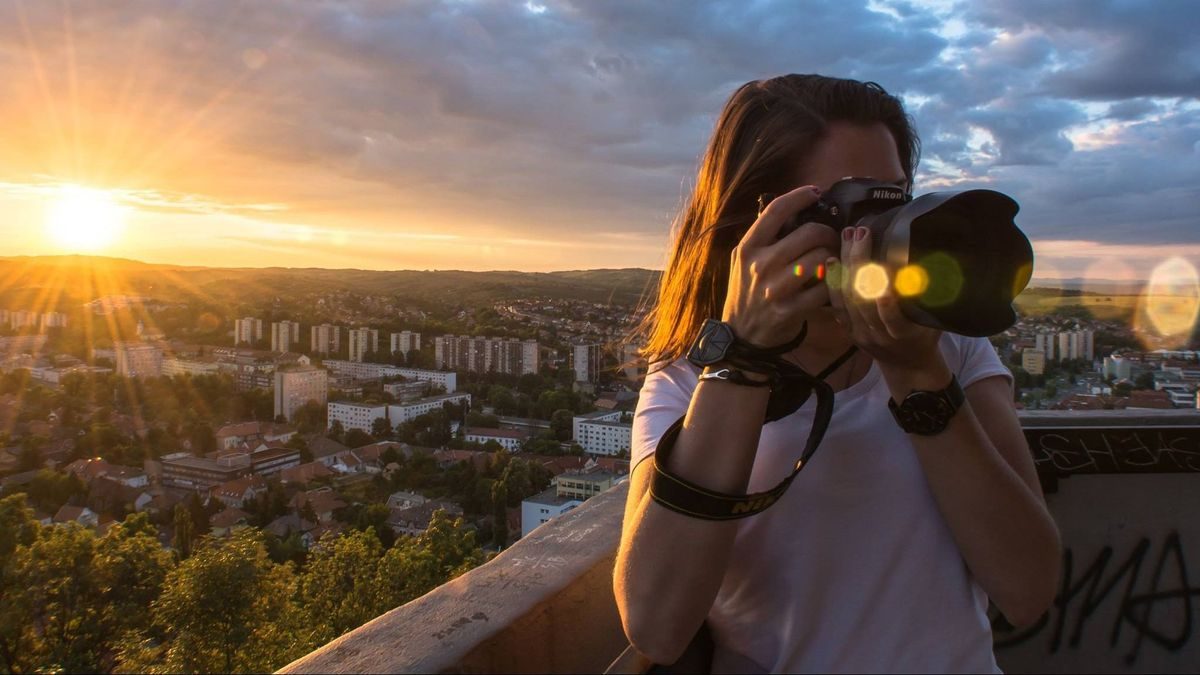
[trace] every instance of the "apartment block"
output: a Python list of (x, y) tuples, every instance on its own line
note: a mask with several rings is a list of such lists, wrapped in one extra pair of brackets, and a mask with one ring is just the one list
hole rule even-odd
[(379, 352), (379, 330), (364, 327), (357, 329), (351, 329), (349, 332), (349, 360), (356, 362), (363, 362), (367, 354), (374, 354)]
[(576, 382), (597, 382), (601, 365), (602, 352), (600, 344), (579, 344), (572, 347), (572, 363)]
[(271, 324), (271, 351), (285, 353), (291, 351), (299, 345), (300, 335), (300, 323), (284, 320), (286, 321), (276, 322)]
[(393, 354), (406, 354), (411, 351), (420, 351), (420, 334), (406, 330), (399, 333), (392, 333), (390, 336), (390, 352)]
[(335, 354), (339, 353), (341, 341), (340, 339), (341, 331), (340, 327), (330, 324), (323, 324), (316, 326), (312, 326), (311, 330), (310, 351), (314, 354), (322, 355)]
[(323, 405), (327, 403), (328, 389), (328, 373), (323, 369), (308, 365), (276, 370), (274, 388), (276, 417), (281, 415), (290, 422), (293, 418), (295, 411), (311, 400)]
[(263, 323), (261, 319), (250, 317), (246, 317), (234, 321), (234, 345), (253, 344), (262, 339), (263, 335)]

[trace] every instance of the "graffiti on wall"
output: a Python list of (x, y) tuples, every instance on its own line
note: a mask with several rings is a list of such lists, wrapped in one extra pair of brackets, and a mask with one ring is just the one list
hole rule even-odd
[(1091, 473), (1161, 473), (1200, 472), (1200, 427), (1125, 427), (1025, 428), (1025, 435), (1040, 473), (1063, 475)]
[[(1134, 664), (1147, 643), (1171, 652), (1182, 650), (1194, 636), (1193, 600), (1200, 597), (1200, 570), (1189, 570), (1179, 534), (1172, 531), (1156, 548), (1148, 538), (1142, 538), (1123, 561), (1116, 558), (1113, 546), (1106, 546), (1089, 562), (1079, 560), (1072, 549), (1065, 550), (1060, 586), (1051, 609), (1035, 624), (1023, 629), (1015, 629), (993, 608), (992, 628), (997, 651), (1026, 645), (1045, 635), (1048, 654), (1055, 654), (1065, 647), (1077, 650), (1085, 639), (1093, 646), (1098, 638), (1105, 638), (1109, 649), (1121, 649), (1126, 665)], [(1094, 618), (1114, 610), (1116, 618), (1108, 625), (1098, 623)]]

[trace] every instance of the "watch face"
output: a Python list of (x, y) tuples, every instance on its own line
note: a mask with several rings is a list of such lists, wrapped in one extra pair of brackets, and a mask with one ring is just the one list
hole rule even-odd
[(725, 358), (727, 351), (735, 338), (729, 326), (719, 321), (708, 319), (702, 328), (701, 332), (688, 355), (688, 359), (693, 363), (700, 366), (709, 365), (720, 361)]
[(920, 433), (927, 433), (940, 431), (944, 428), (954, 413), (952, 406), (941, 396), (928, 392), (914, 392), (908, 396), (898, 408), (896, 413), (905, 428)]

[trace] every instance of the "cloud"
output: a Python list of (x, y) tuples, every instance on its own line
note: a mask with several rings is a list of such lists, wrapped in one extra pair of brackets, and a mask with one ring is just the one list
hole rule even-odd
[(430, 0), (250, 3), (125, 1), (87, 4), (11, 3), (0, 9), (0, 75), (8, 89), (0, 104), (0, 124), (25, 132), (0, 146), (0, 181), (21, 182), (31, 175), (94, 181), (201, 205), (273, 205), (279, 217), (317, 227), (540, 241), (576, 240), (584, 261), (589, 243), (611, 235), (663, 241), (723, 102), (742, 82), (789, 72), (814, 72), (873, 80), (908, 98), (925, 145), (921, 181), (934, 187), (988, 186), (1015, 194), (1032, 234), (1118, 242), (1200, 240), (1193, 218), (1200, 167), (1198, 23), (1189, 2), (1156, 4), (1153, 12), (1120, 2), (714, 2), (434, 2)]

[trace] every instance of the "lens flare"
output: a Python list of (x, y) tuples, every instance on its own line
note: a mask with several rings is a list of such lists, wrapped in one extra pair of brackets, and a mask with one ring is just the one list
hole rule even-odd
[(874, 263), (868, 263), (860, 268), (855, 274), (854, 287), (857, 294), (864, 299), (873, 300), (882, 296), (887, 290), (889, 282), (887, 272), (881, 265)]
[(1151, 328), (1158, 337), (1174, 342), (1185, 343), (1194, 329), (1200, 310), (1200, 275), (1191, 263), (1179, 257), (1173, 257), (1156, 266), (1142, 297), (1142, 306)]
[(917, 296), (925, 292), (929, 284), (929, 275), (920, 265), (910, 264), (897, 271), (894, 284), (896, 290), (901, 296), (910, 297)]
[(925, 257), (917, 263), (926, 271), (929, 277), (929, 285), (921, 300), (923, 304), (932, 307), (940, 307), (952, 304), (960, 295), (964, 281), (961, 265), (955, 258), (944, 252), (935, 252)]

